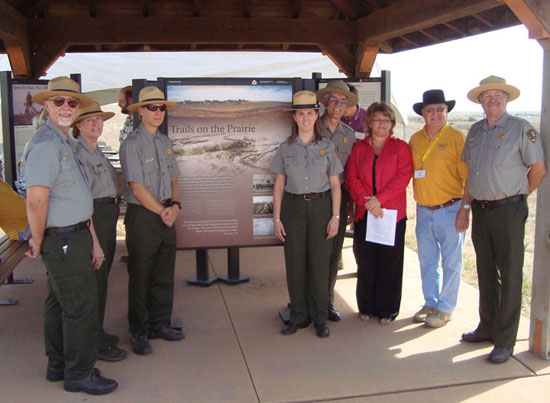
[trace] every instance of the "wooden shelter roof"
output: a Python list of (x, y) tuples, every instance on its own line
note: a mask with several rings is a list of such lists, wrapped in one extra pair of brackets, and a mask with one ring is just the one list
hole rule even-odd
[(56, 59), (68, 52), (201, 51), (266, 51), (321, 52), (329, 57), (345, 75), (359, 77), (369, 75), (378, 52), (395, 53), (478, 34), (519, 24), (519, 20), (505, 2), (497, 0), (154, 0), (0, 0), (0, 52), (8, 54), (14, 77), (40, 77)]

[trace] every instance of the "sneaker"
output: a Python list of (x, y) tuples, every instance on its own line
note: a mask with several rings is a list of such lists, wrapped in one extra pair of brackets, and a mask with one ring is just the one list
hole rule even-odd
[(136, 354), (141, 355), (146, 355), (152, 353), (152, 348), (149, 342), (146, 334), (133, 333), (131, 337), (131, 344), (133, 349)]
[(425, 321), (428, 316), (436, 311), (436, 309), (425, 305), (425, 306), (422, 307), (422, 309), (415, 313), (414, 317), (413, 318), (414, 321), (420, 323), (425, 322)]
[(435, 310), (435, 312), (429, 315), (425, 320), (425, 325), (432, 328), (437, 328), (445, 326), (447, 322), (451, 320), (451, 313), (442, 312), (442, 311)]
[(112, 345), (110, 345), (104, 349), (99, 351), (97, 359), (100, 360), (110, 362), (123, 361), (127, 356), (127, 352), (124, 350)]

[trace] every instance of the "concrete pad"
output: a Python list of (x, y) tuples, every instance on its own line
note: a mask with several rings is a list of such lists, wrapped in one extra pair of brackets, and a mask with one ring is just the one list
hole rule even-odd
[[(316, 337), (312, 326), (291, 336), (280, 336), (281, 323), (277, 318), (277, 313), (288, 301), (284, 280), (284, 264), (282, 248), (264, 248), (260, 252), (256, 249), (241, 249), (241, 261), (247, 262), (242, 268), (243, 274), (254, 278), (251, 283), (232, 288), (224, 287), (223, 292), (258, 393), (261, 401), (285, 401), (331, 399), (357, 395), (364, 395), (419, 388), (430, 388), (466, 382), (473, 382), (531, 375), (530, 371), (514, 359), (502, 366), (491, 365), (485, 358), (492, 347), (488, 342), (477, 346), (459, 343), (461, 333), (477, 325), (477, 298), (470, 295), (474, 290), (466, 288), (461, 294), (461, 309), (457, 310), (454, 320), (442, 329), (430, 329), (412, 322), (412, 315), (423, 304), (416, 254), (407, 251), (404, 281), (402, 311), (396, 321), (385, 327), (374, 320), (364, 323), (358, 319), (355, 301), (355, 279), (343, 273), (337, 284), (338, 305), (343, 317), (342, 322), (330, 323), (331, 337), (323, 340)], [(355, 267), (351, 247), (344, 250), (346, 267)], [(221, 259), (212, 259), (216, 271), (226, 263)], [(266, 283), (278, 287), (263, 287)]]
[(185, 280), (193, 277), (195, 269), (193, 252), (178, 251), (177, 262), (174, 316), (182, 318), (186, 340), (171, 343), (163, 340), (152, 340), (153, 355), (138, 356), (131, 351), (127, 326), (127, 274), (125, 265), (119, 259), (122, 253), (127, 254), (124, 243), (119, 240), (116, 259), (111, 272), (105, 329), (121, 338), (120, 346), (129, 352), (128, 358), (122, 362), (110, 363), (98, 361), (96, 365), (101, 370), (103, 375), (117, 380), (120, 385), (115, 393), (99, 398), (64, 392), (61, 383), (51, 383), (44, 380), (47, 361), (44, 352), (42, 321), (42, 308), (46, 293), (46, 281), (45, 270), (41, 261), (24, 260), (15, 271), (16, 277), (27, 276), (36, 280), (32, 285), (0, 286), (0, 298), (19, 298), (17, 306), (1, 307), (0, 354), (3, 363), (0, 367), (0, 387), (3, 397), (10, 396), (9, 401), (35, 401), (52, 402), (81, 400), (106, 402), (167, 401), (211, 402), (222, 401), (257, 402), (257, 398), (231, 323), (228, 317), (219, 287), (205, 289), (187, 286)]

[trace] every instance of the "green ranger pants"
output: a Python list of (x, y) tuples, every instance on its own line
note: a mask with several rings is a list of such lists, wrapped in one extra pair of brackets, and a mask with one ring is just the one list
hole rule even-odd
[(330, 255), (329, 272), (329, 286), (328, 290), (329, 294), (329, 305), (334, 306), (334, 290), (337, 278), (338, 270), (338, 265), (341, 258), (343, 243), (344, 243), (348, 217), (348, 208), (350, 201), (350, 196), (343, 185), (341, 188), (341, 198), (339, 227), (337, 235), (334, 238)]
[(524, 239), (525, 225), (528, 214), (527, 200), (525, 200), (500, 206), (490, 209), (483, 209), (479, 203), (474, 200), (472, 204), (473, 217), (472, 222), (472, 239), (476, 253), (476, 262), (480, 294), (479, 305), (480, 322), (477, 330), (482, 334), (494, 338), (495, 347), (511, 348), (515, 345), (521, 312), (522, 290), (522, 275), (524, 256)]
[(99, 330), (99, 351), (108, 348), (107, 335), (104, 329), (104, 321), (107, 295), (108, 285), (108, 278), (114, 258), (116, 247), (116, 226), (120, 210), (117, 204), (94, 203), (94, 207), (93, 222), (100, 245), (104, 253), (105, 259), (100, 269), (94, 271), (97, 284)]
[(49, 367), (65, 370), (65, 379), (72, 380), (77, 380), (85, 378), (92, 374), (98, 351), (98, 320), (96, 283), (91, 263), (92, 243), (92, 238), (88, 229), (73, 232), (54, 235), (46, 235), (42, 245), (42, 257), (47, 270), (48, 278), (47, 282), (48, 292), (44, 308), (44, 327), (46, 352)]
[(128, 204), (125, 220), (126, 230), (126, 243), (128, 251), (129, 294), (128, 309), (129, 326), (130, 332), (143, 334), (149, 330), (157, 330), (167, 325), (171, 317), (173, 304), (174, 280), (176, 249), (176, 232), (175, 227), (169, 228), (162, 221), (160, 216), (139, 205), (133, 204)]
[(327, 226), (331, 216), (331, 198), (327, 197), (309, 201), (291, 196), (285, 193), (282, 200), (281, 217), (286, 233), (284, 248), (287, 282), (291, 305), (290, 321), (297, 324), (302, 323), (311, 317), (315, 324), (326, 324), (328, 313), (328, 290), (329, 257), (333, 239), (327, 240)]

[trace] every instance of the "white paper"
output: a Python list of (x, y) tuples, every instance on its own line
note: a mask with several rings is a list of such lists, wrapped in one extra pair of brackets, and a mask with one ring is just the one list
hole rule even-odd
[(366, 236), (365, 240), (371, 242), (391, 246), (395, 246), (395, 238), (396, 226), (397, 210), (383, 209), (383, 218), (376, 218), (368, 211), (367, 221)]

